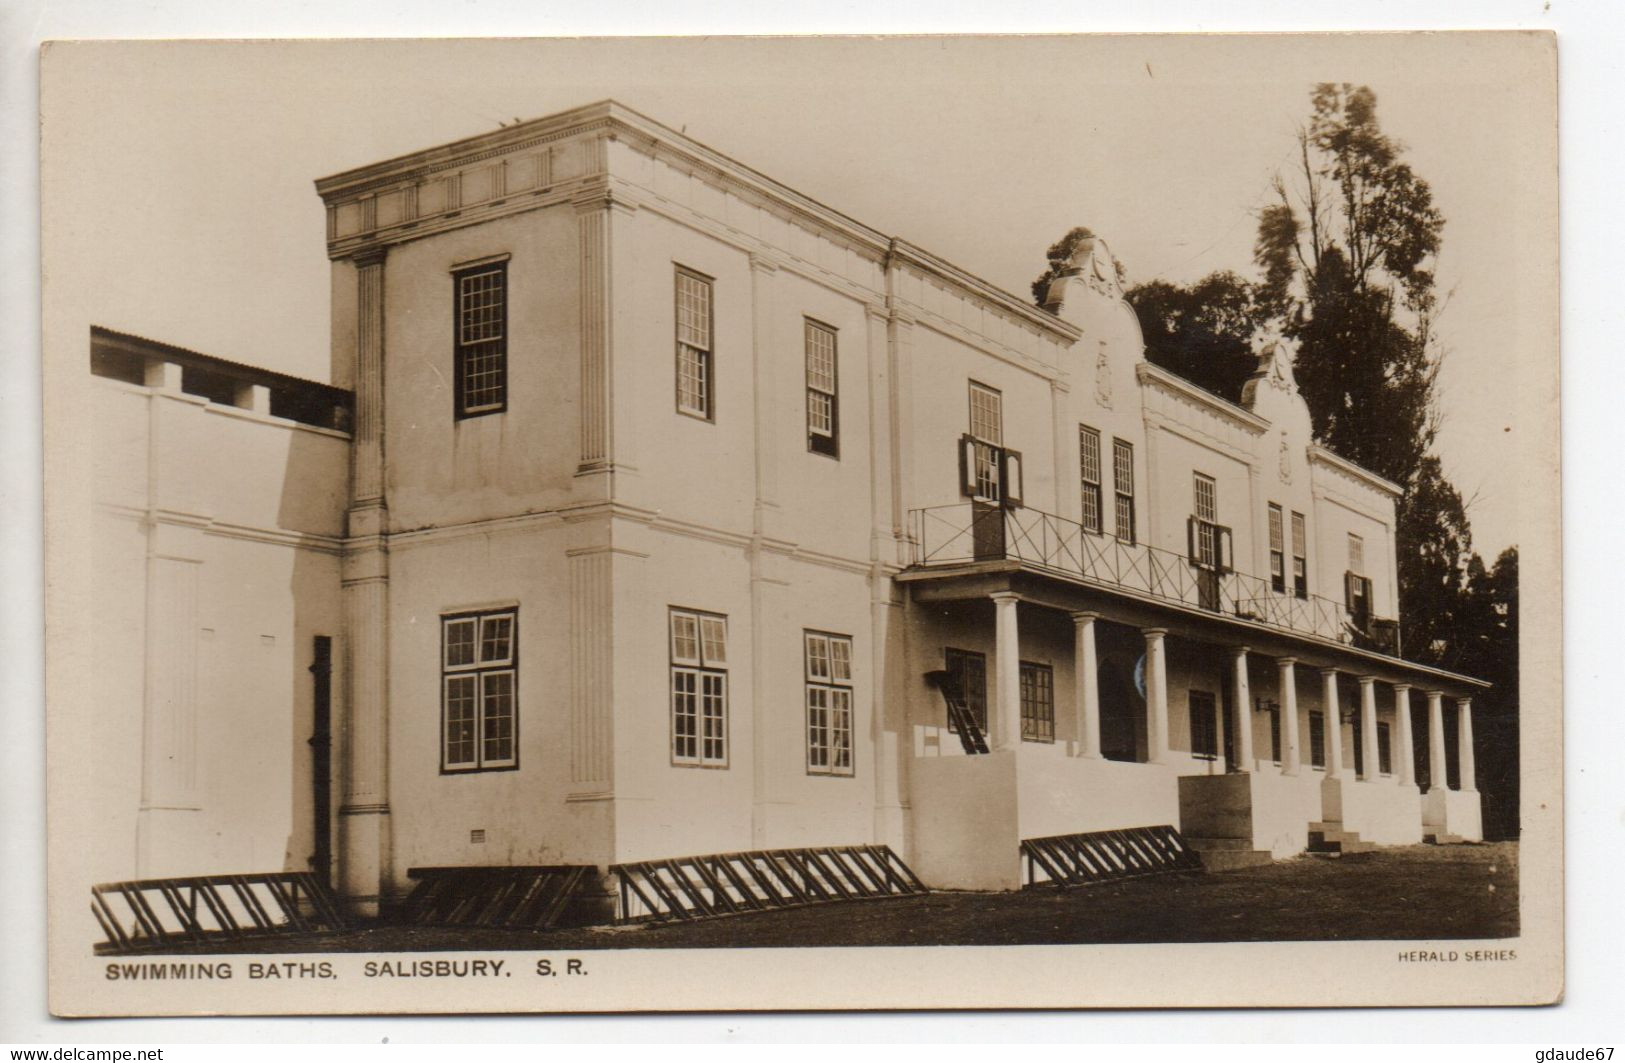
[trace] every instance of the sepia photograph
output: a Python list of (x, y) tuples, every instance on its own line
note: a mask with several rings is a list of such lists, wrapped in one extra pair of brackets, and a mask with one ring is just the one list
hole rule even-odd
[(318, 41), (56, 41), (41, 54), (50, 1004), (59, 1016), (117, 1015), (1554, 1003), (1564, 991), (1556, 39), (1546, 32), (1428, 34)]

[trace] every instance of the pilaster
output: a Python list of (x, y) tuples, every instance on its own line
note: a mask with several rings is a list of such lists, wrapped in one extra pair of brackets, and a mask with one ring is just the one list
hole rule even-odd
[(618, 456), (613, 389), (615, 378), (614, 352), (613, 274), (616, 239), (616, 218), (630, 215), (637, 208), (616, 195), (612, 186), (594, 185), (572, 200), (577, 215), (579, 264), (580, 410), (578, 475), (608, 474), (615, 470)]

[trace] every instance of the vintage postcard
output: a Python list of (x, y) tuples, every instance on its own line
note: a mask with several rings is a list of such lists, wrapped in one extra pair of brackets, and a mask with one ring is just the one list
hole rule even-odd
[(1561, 998), (1563, 983), (1555, 37), (1509, 32), (1441, 34), (49, 43), (42, 56), (50, 1002), (57, 1015), (1539, 1004)]

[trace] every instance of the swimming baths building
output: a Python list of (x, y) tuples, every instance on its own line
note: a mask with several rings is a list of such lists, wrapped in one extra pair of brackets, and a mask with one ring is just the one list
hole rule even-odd
[(902, 240), (875, 231), (616, 103), (601, 103), (321, 179), (332, 273), (332, 384), (315, 384), (105, 330), (94, 331), (101, 671), (109, 748), (93, 758), (133, 845), (105, 855), (100, 880), (278, 868), (327, 870), (362, 912), (403, 893), (410, 867), (619, 863), (703, 853), (883, 842), (934, 887), (1015, 888), (1023, 839), (1168, 823), (1217, 850), (1290, 855), (1336, 829), (1382, 844), (1481, 834), (1469, 699), (1484, 684), (1399, 657), (1393, 513), (1398, 487), (1314, 444), (1285, 343), (1266, 342), (1241, 406), (1224, 401), (1149, 363), (1106, 243), (1085, 239), (1039, 309)]

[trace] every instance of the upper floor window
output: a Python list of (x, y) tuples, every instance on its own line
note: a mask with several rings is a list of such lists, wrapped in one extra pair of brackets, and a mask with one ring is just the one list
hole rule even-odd
[(442, 772), (462, 772), (516, 767), (517, 681), (516, 610), (506, 610), (457, 614), (442, 616)]
[(804, 635), (806, 670), (807, 768), (810, 774), (853, 775), (852, 639), (848, 636), (808, 631)]
[(1134, 457), (1132, 444), (1120, 439), (1114, 439), (1115, 535), (1121, 541), (1131, 544), (1136, 542), (1135, 524)]
[(682, 413), (708, 420), (714, 418), (712, 279), (679, 267), (676, 274), (676, 375), (677, 409)]
[(1272, 589), (1278, 593), (1284, 593), (1286, 589), (1284, 532), (1283, 511), (1279, 504), (1271, 503), (1268, 506), (1268, 527), (1270, 562), (1270, 576)]
[(506, 407), (507, 389), (506, 325), (507, 321), (507, 262), (503, 261), (459, 270), (453, 274), (456, 305), (454, 364), (456, 414), (459, 418), (503, 411)]
[(1195, 559), (1204, 566), (1215, 567), (1218, 561), (1216, 484), (1211, 476), (1198, 472), (1194, 474), (1194, 496), (1196, 525)]
[(1372, 587), (1370, 579), (1365, 576), (1364, 544), (1360, 535), (1349, 533), (1348, 538), (1348, 570), (1345, 576), (1345, 605), (1354, 618), (1357, 625), (1363, 628), (1371, 613)]
[(728, 723), (727, 622), (725, 616), (673, 608), (669, 613), (672, 762), (679, 765), (726, 767), (728, 763)]
[(1080, 471), (1082, 502), (1082, 524), (1085, 530), (1099, 534), (1102, 530), (1102, 487), (1101, 436), (1099, 430), (1079, 425)]
[(808, 319), (804, 322), (808, 443), (809, 451), (839, 457), (839, 416), (837, 382), (837, 351), (836, 330)]
[(1291, 515), (1294, 586), (1294, 593), (1297, 598), (1307, 600), (1308, 596), (1306, 530), (1306, 522), (1303, 514), (1293, 511)]
[(1052, 668), (1047, 665), (1024, 661), (1019, 664), (1021, 724), (1021, 736), (1024, 741), (1053, 743), (1055, 739), (1054, 689)]
[(969, 384), (969, 432), (961, 438), (960, 465), (962, 494), (979, 501), (1021, 506), (1023, 477), (1021, 454), (1003, 446), (1002, 415), (1002, 394), (995, 389), (971, 380)]

